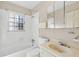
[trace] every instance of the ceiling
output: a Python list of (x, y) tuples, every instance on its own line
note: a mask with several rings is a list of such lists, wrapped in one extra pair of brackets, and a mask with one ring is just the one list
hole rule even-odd
[[(8, 1), (10, 2), (17, 5), (30, 9), (33, 9), (36, 5), (40, 3), (40, 1)], [(60, 2), (55, 2), (58, 7), (54, 9), (57, 9), (62, 8), (64, 4), (62, 3), (64, 2), (58, 1)], [(67, 1), (66, 0), (65, 5), (68, 5), (74, 3), (73, 1), (71, 2), (72, 1)], [(53, 3), (52, 4), (53, 6)]]
[(40, 3), (40, 1), (8, 1), (10, 2), (17, 5), (30, 9), (34, 8), (36, 5)]

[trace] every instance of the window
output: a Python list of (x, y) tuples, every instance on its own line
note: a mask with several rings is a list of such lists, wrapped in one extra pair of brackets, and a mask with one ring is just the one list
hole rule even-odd
[(11, 31), (16, 31), (14, 32), (20, 31), (24, 31), (24, 16), (12, 13), (9, 13), (8, 18), (8, 30)]

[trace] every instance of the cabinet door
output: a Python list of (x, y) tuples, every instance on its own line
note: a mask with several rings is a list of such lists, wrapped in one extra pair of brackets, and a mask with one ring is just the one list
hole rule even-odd
[(64, 28), (64, 20), (65, 22), (64, 17), (64, 2), (62, 1), (59, 1), (55, 2), (55, 14), (54, 12), (55, 18), (55, 28)]

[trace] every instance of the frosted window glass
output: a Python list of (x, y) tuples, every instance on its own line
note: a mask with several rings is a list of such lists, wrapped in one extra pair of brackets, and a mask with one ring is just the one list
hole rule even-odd
[(9, 21), (14, 22), (16, 20), (12, 18), (9, 18), (8, 22)]
[(11, 23), (10, 21), (9, 26), (14, 26), (14, 23)]
[(14, 30), (14, 27), (9, 27), (9, 30), (12, 31)]
[(8, 19), (9, 17), (8, 21), (9, 25), (9, 31), (24, 31), (24, 16), (19, 15), (17, 14), (9, 13)]

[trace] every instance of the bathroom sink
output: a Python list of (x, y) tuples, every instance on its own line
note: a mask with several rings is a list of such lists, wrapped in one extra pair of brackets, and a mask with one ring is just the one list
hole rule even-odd
[(53, 51), (53, 52), (57, 53), (61, 53), (65, 50), (59, 45), (57, 45), (52, 43), (48, 43), (47, 46), (47, 47)]
[(65, 56), (72, 55), (71, 47), (70, 46), (63, 43), (62, 44), (59, 42), (58, 42), (48, 41), (50, 42), (40, 45), (41, 48), (46, 50), (53, 55), (58, 56)]

